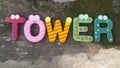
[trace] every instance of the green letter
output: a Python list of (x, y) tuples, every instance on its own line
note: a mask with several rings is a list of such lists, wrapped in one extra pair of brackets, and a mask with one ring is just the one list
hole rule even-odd
[(90, 18), (86, 13), (85, 15), (81, 14), (77, 17), (75, 19), (74, 17), (73, 24), (73, 38), (75, 41), (84, 42), (92, 42), (93, 41), (93, 37), (92, 36), (80, 35), (78, 34), (81, 32), (87, 32), (88, 31), (88, 27), (84, 26), (79, 26), (80, 23), (86, 23), (84, 24), (92, 23), (93, 20), (91, 16)]

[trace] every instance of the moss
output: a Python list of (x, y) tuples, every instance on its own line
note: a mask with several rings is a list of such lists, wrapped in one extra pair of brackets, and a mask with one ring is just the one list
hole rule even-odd
[(98, 0), (100, 1), (96, 0), (77, 0), (71, 4), (73, 5), (69, 7), (68, 5), (65, 9), (65, 11), (67, 14), (69, 10), (69, 14), (72, 14), (73, 16), (77, 15), (81, 13), (87, 13), (93, 16), (94, 14), (95, 16), (102, 13), (104, 14), (107, 13), (105, 14), (112, 13), (113, 13), (113, 9), (112, 4), (110, 0)]
[(0, 27), (0, 36), (3, 36), (7, 34), (7, 33), (11, 33), (11, 27), (12, 29), (11, 24), (4, 24), (4, 26)]

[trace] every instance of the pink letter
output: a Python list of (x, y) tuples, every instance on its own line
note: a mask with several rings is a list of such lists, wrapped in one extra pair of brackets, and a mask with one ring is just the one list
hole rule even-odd
[[(38, 42), (42, 40), (44, 38), (46, 30), (45, 32), (46, 29), (45, 28), (44, 22), (40, 20), (40, 19), (39, 15), (30, 15), (28, 20), (26, 22), (24, 26), (24, 33), (27, 40), (31, 42)], [(37, 24), (39, 27), (39, 34), (36, 36), (32, 36), (31, 31), (31, 27), (33, 24)]]

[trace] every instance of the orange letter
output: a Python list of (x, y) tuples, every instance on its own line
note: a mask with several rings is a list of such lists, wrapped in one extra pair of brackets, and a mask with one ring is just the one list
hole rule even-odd
[(64, 30), (62, 30), (61, 21), (60, 20), (56, 20), (54, 28), (52, 30), (51, 18), (50, 17), (46, 17), (45, 20), (48, 34), (49, 40), (51, 42), (55, 42), (57, 34), (57, 32), (59, 36), (59, 40), (62, 44), (63, 43), (65, 42), (68, 35), (68, 34), (72, 20), (72, 18), (68, 17), (66, 20)]

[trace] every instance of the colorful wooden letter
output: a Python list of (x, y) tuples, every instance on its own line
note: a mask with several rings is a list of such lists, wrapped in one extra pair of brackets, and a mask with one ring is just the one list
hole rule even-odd
[(72, 20), (72, 18), (68, 17), (66, 20), (64, 30), (62, 30), (61, 21), (60, 20), (56, 20), (55, 24), (54, 29), (52, 29), (51, 18), (50, 17), (46, 17), (45, 20), (47, 28), (48, 35), (50, 43), (51, 42), (55, 42), (57, 34), (57, 32), (59, 36), (59, 40), (62, 44), (63, 43), (65, 42), (68, 35), (68, 34)]
[[(42, 40), (44, 38), (46, 31), (45, 25), (43, 21), (41, 21), (39, 15), (30, 15), (28, 20), (26, 22), (24, 26), (24, 34), (27, 40), (31, 42), (38, 42)], [(37, 24), (39, 27), (39, 34), (37, 36), (33, 36), (31, 33), (31, 27), (33, 24)]]
[[(94, 24), (94, 37), (96, 42), (99, 42), (100, 40), (100, 34), (107, 34), (108, 42), (113, 42), (113, 38), (112, 31), (111, 31), (113, 27), (113, 23), (112, 23), (111, 19), (110, 19), (105, 15), (99, 15), (98, 18), (95, 19)], [(100, 24), (107, 24), (107, 27), (102, 28), (101, 29)]]
[(79, 26), (80, 23), (86, 23), (84, 24), (91, 23), (92, 23), (93, 20), (92, 17), (89, 17), (88, 14), (82, 15), (84, 14), (80, 14), (78, 17), (74, 18), (73, 25), (73, 38), (75, 41), (84, 42), (92, 42), (93, 41), (93, 37), (91, 36), (79, 35), (80, 32), (87, 32), (88, 31), (88, 27), (84, 26)]
[(20, 23), (22, 23), (20, 24), (25, 23), (26, 19), (24, 17), (20, 17), (20, 15), (16, 14), (17, 15), (12, 14), (11, 16), (6, 18), (6, 22), (12, 23), (12, 40), (14, 40), (14, 41), (18, 39), (18, 24)]

